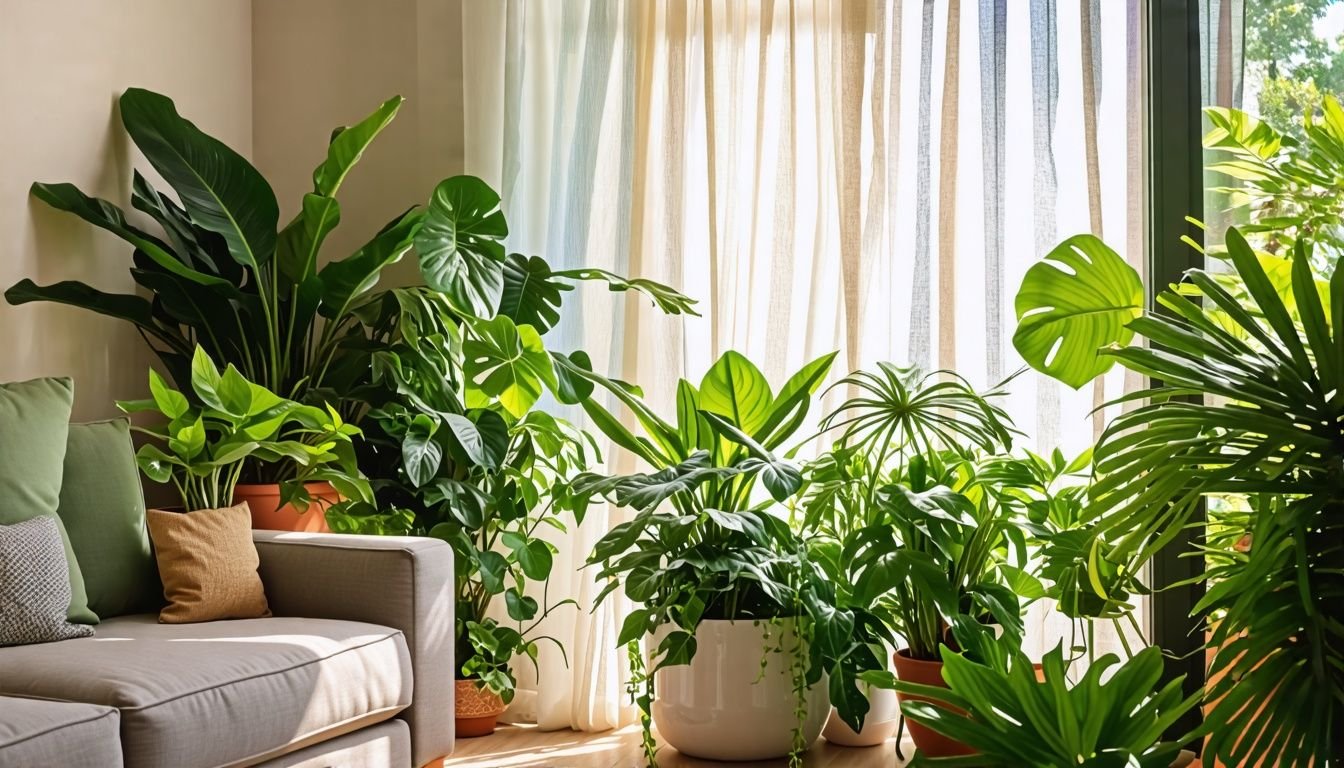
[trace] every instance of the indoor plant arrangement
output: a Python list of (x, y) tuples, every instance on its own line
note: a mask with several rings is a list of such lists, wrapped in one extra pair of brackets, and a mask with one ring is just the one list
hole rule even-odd
[(1045, 654), (1039, 674), (1025, 654), (1000, 652), (987, 662), (978, 662), (943, 647), (945, 687), (898, 682), (897, 689), (923, 698), (902, 704), (907, 716), (915, 723), (970, 746), (975, 754), (956, 757), (931, 757), (921, 751), (910, 765), (1009, 768), (1026, 765), (1054, 768), (1121, 766), (1161, 768), (1189, 763), (1194, 753), (1182, 753), (1179, 742), (1163, 741), (1164, 733), (1198, 700), (1198, 694), (1182, 699), (1182, 677), (1159, 684), (1163, 665), (1161, 650), (1149, 646), (1123, 662), (1110, 653), (1093, 662), (1076, 682), (1070, 681), (1062, 646)]
[(268, 462), (289, 459), (299, 471), (288, 481), (291, 493), (302, 501), (305, 482), (314, 478), (333, 484), (351, 501), (371, 499), (370, 487), (357, 468), (352, 438), (360, 434), (358, 428), (343, 422), (334, 411), (289, 401), (248, 380), (231, 364), (221, 373), (205, 351), (199, 347), (193, 352), (190, 383), (197, 403), (171, 387), (152, 369), (149, 374), (150, 400), (117, 402), (125, 413), (154, 412), (164, 418), (163, 424), (134, 429), (155, 439), (139, 448), (136, 459), (143, 473), (154, 482), (174, 484), (187, 512), (229, 506), (245, 459)]
[[(590, 559), (605, 584), (602, 599), (618, 588), (637, 606), (624, 620), (618, 642), (629, 645), (650, 636), (651, 670), (642, 669), (643, 655), (637, 650), (630, 654), (645, 689), (635, 695), (644, 713), (646, 757), (653, 765), (656, 748), (648, 734), (650, 713), (664, 739), (684, 753), (715, 759), (760, 759), (790, 754), (794, 761), (817, 738), (828, 713), (827, 692), (846, 720), (859, 727), (868, 705), (855, 681), (862, 672), (883, 667), (869, 640), (887, 638), (885, 628), (866, 612), (838, 608), (834, 589), (802, 540), (771, 507), (795, 494), (803, 482), (798, 467), (774, 454), (800, 427), (835, 354), (808, 363), (775, 393), (759, 370), (739, 353), (727, 352), (709, 369), (698, 387), (684, 380), (678, 383), (676, 421), (661, 419), (633, 390), (612, 382), (609, 390), (634, 413), (645, 434), (637, 436), (591, 399), (583, 406), (612, 440), (652, 464), (653, 472), (619, 476), (581, 475), (572, 484), (576, 498), (599, 493), (617, 505), (635, 510), (634, 518), (618, 525), (597, 543)], [(696, 708), (707, 696), (720, 704), (710, 718)], [(777, 701), (777, 711), (746, 704)]]
[[(413, 206), (392, 220), (352, 254), (319, 265), (322, 244), (341, 219), (337, 193), (367, 147), (395, 117), (403, 99), (394, 96), (356, 124), (333, 131), (325, 159), (313, 172), (313, 191), (304, 195), (298, 214), (281, 228), (276, 196), (262, 175), (246, 159), (178, 114), (171, 98), (133, 87), (120, 96), (120, 119), (132, 141), (177, 195), (176, 202), (136, 172), (131, 203), (163, 228), (163, 238), (137, 228), (113, 203), (85, 195), (71, 184), (33, 184), (34, 197), (118, 236), (134, 248), (131, 276), (149, 295), (107, 293), (75, 280), (42, 287), (25, 278), (5, 291), (9, 302), (52, 301), (74, 305), (133, 323), (163, 363), (171, 379), (186, 390), (193, 348), (199, 345), (215, 360), (234, 365), (244, 376), (283, 397), (315, 405), (325, 400), (358, 409), (346, 393), (370, 380), (367, 355), (346, 355), (367, 328), (354, 311), (373, 291), (384, 268), (414, 252), (422, 279), (461, 317), (488, 320), (502, 314), (542, 332), (557, 320), (561, 294), (578, 281), (602, 281), (615, 291), (640, 291), (669, 313), (689, 311), (693, 301), (651, 280), (627, 279), (600, 269), (551, 270), (543, 259), (506, 254), (501, 240), (508, 234), (498, 195), (478, 178), (462, 176), (442, 180), (423, 208)], [(296, 469), (284, 461), (276, 463), (248, 462), (243, 480), (270, 484), (291, 477)], [(347, 420), (356, 421), (358, 412), (342, 410)]]
[[(1095, 450), (1096, 477), (1087, 506), (1093, 533), (1082, 555), (1132, 573), (1188, 523), (1206, 497), (1247, 493), (1254, 501), (1242, 519), (1254, 543), (1245, 551), (1214, 549), (1203, 578), (1209, 590), (1193, 611), (1211, 621), (1208, 645), (1213, 649), (1205, 724), (1196, 735), (1208, 737), (1205, 759), (1240, 765), (1252, 754), (1274, 765), (1339, 760), (1344, 739), (1344, 632), (1324, 604), (1344, 593), (1340, 566), (1344, 536), (1339, 496), (1341, 406), (1344, 282), (1339, 270), (1323, 283), (1312, 265), (1310, 238), (1301, 232), (1288, 259), (1255, 252), (1235, 228), (1227, 232), (1225, 257), (1234, 275), (1197, 269), (1186, 272), (1186, 286), (1161, 292), (1156, 313), (1108, 299), (1141, 291), (1139, 277), (1099, 240), (1086, 236), (1072, 237), (1027, 273), (1019, 300), (1019, 336), (1029, 324), (1081, 353), (1064, 364), (1047, 362), (1035, 343), (1017, 347), (1031, 364), (1077, 386), (1116, 362), (1163, 383), (1128, 397), (1145, 403), (1111, 421)], [(1051, 283), (1070, 296), (1089, 295), (1094, 306), (1086, 317), (1045, 301), (1043, 289)], [(1087, 583), (1098, 598), (1109, 599), (1105, 585)], [(1147, 338), (1151, 347), (1130, 344), (1135, 333)], [(1103, 288), (1083, 294), (1081, 285)]]
[[(832, 449), (807, 466), (807, 487), (799, 505), (800, 525), (830, 580), (839, 585), (840, 605), (870, 611), (908, 644), (892, 657), (898, 678), (934, 684), (941, 682), (940, 648), (947, 645), (975, 653), (998, 632), (1010, 646), (1019, 643), (1022, 632), (1021, 604), (1008, 583), (1021, 584), (1027, 548), (1015, 521), (1020, 511), (1016, 498), (997, 492), (981, 464), (1009, 449), (1015, 430), (995, 400), (1002, 391), (980, 394), (950, 371), (928, 374), (883, 363), (874, 371), (855, 372), (834, 386), (851, 388), (855, 394), (823, 419), (821, 431), (839, 433)], [(956, 754), (965, 750), (915, 723), (910, 726), (917, 745), (927, 754)]]

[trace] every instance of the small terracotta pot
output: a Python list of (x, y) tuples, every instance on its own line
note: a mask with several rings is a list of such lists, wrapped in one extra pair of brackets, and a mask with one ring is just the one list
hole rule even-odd
[(325, 510), (342, 499), (330, 483), (315, 482), (304, 484), (312, 500), (306, 511), (301, 513), (291, 504), (281, 505), (280, 485), (276, 484), (238, 484), (235, 489), (233, 503), (247, 502), (252, 516), (253, 529), (313, 532), (329, 532), (325, 517)]
[[(960, 742), (942, 735), (906, 717), (905, 722), (918, 749), (927, 757), (941, 757), (960, 756), (976, 754), (974, 750)], [(894, 655), (893, 660), (897, 678), (907, 682), (932, 686), (947, 687), (941, 675), (943, 665), (941, 661), (920, 660), (911, 658), (908, 649), (902, 649)], [(901, 693), (898, 698), (902, 701), (931, 701), (926, 697)], [(966, 714), (961, 710), (941, 703), (929, 702), (959, 714)]]
[(476, 680), (468, 679), (455, 681), (455, 735), (461, 738), (470, 738), (490, 735), (495, 731), (497, 718), (505, 711), (505, 705), (499, 696), (485, 688), (478, 688)]

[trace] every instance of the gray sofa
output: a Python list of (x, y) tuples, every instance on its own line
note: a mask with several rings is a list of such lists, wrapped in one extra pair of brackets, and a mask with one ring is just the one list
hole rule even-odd
[(453, 745), (453, 560), (450, 546), (433, 539), (255, 531), (254, 536), (272, 618), (175, 625), (159, 624), (154, 615), (116, 617), (100, 623), (94, 636), (56, 643), (0, 648), (0, 768), (38, 766), (156, 768), (206, 768), (255, 765), (312, 768), (426, 765), (451, 752)]

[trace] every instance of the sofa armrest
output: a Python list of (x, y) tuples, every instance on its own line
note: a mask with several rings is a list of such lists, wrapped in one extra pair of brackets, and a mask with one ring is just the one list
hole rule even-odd
[(400, 715), (410, 727), (413, 764), (420, 767), (452, 752), (454, 741), (454, 565), (451, 547), (438, 539), (260, 531), (253, 533), (260, 560), (259, 570), (270, 607), (274, 615), (365, 621), (401, 630), (409, 648), (414, 680), (412, 704)]

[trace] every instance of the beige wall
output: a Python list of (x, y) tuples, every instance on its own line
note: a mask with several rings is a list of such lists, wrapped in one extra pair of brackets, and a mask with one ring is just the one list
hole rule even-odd
[[(275, 187), (284, 219), (293, 215), (303, 194), (311, 189), (311, 171), (323, 158), (331, 129), (358, 121), (391, 96), (399, 94), (407, 98), (394, 122), (381, 134), (346, 181), (338, 196), (342, 209), (342, 223), (324, 244), (324, 258), (342, 257), (369, 240), (383, 224), (413, 204), (424, 204), (438, 179), (463, 172), (463, 138), (460, 112), (462, 100), (461, 0), (255, 0), (253, 8), (254, 162)], [(414, 278), (414, 266), (409, 260), (400, 264), (390, 278), (404, 282)]]
[[(0, 5), (0, 101), (6, 113), (0, 121), (0, 283), (4, 288), (27, 276), (42, 284), (76, 278), (108, 291), (122, 292), (134, 289), (128, 271), (131, 250), (114, 237), (30, 199), (27, 189), (32, 181), (67, 181), (129, 209), (129, 182), (132, 165), (147, 170), (147, 164), (136, 158), (113, 107), (117, 96), (126, 86), (142, 86), (173, 96), (181, 112), (246, 155), (252, 152), (251, 0), (5, 0)], [(143, 396), (150, 353), (129, 325), (76, 309), (41, 303), (15, 307), (0, 302), (0, 382), (50, 375), (70, 375), (76, 380), (76, 420), (100, 418), (116, 414), (113, 399)]]
[[(130, 249), (113, 236), (28, 198), (32, 181), (69, 181), (128, 210), (133, 220), (145, 221), (128, 205), (131, 168), (150, 171), (127, 140), (114, 109), (117, 95), (128, 86), (143, 86), (172, 96), (183, 114), (251, 159), (274, 186), (285, 219), (292, 215), (323, 155), (331, 129), (357, 121), (394, 93), (407, 97), (398, 118), (371, 148), (341, 190), (342, 223), (327, 242), (325, 256), (347, 254), (371, 237), (382, 224), (412, 204), (424, 204), (435, 182), (463, 168), (461, 20), (461, 0), (3, 0), (0, 4), (0, 102), (7, 112), (0, 124), (0, 288), (27, 276), (42, 284), (75, 278), (111, 292), (131, 291)], [(144, 396), (146, 369), (153, 357), (130, 325), (73, 308), (41, 303), (15, 307), (0, 302), (0, 382), (49, 375), (67, 375), (76, 379), (76, 420), (115, 416), (114, 399)], [(414, 280), (414, 265), (406, 262), (389, 279)]]

